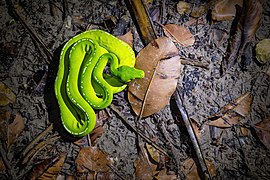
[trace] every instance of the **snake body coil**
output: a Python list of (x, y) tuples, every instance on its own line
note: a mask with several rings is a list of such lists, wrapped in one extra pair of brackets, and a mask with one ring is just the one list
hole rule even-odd
[[(135, 78), (143, 78), (145, 72), (134, 68), (135, 62), (135, 56), (131, 47), (124, 42), (106, 32), (99, 30), (91, 30), (82, 33), (72, 38), (66, 43), (61, 52), (58, 73), (55, 82), (55, 92), (61, 112), (61, 118), (63, 125), (68, 132), (75, 136), (81, 137), (91, 132), (95, 126), (96, 120), (96, 116), (93, 109), (103, 109), (111, 104), (113, 98), (113, 94), (121, 91), (126, 88), (126, 83)], [(104, 68), (105, 70), (108, 63), (110, 73), (105, 73)]]

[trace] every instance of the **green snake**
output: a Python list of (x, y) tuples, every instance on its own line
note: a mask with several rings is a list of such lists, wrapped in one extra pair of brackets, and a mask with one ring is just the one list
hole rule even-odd
[(69, 133), (78, 138), (90, 133), (94, 129), (96, 122), (96, 117), (94, 109), (102, 109), (110, 105), (112, 101), (114, 92), (115, 94), (125, 89), (127, 85), (126, 83), (135, 78), (144, 78), (144, 72), (135, 68), (135, 56), (134, 52), (130, 46), (121, 40), (106, 32), (101, 30), (89, 30), (77, 35), (68, 41), (64, 46), (61, 52), (57, 76), (55, 82), (55, 94), (59, 105), (62, 124)]

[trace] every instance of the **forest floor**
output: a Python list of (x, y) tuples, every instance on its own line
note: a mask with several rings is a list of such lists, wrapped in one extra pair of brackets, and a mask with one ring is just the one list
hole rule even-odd
[[(144, 47), (125, 1), (121, 0), (106, 1), (46, 0), (27, 1), (23, 0), (16, 1), (16, 6), (10, 6), (10, 1), (1, 0), (0, 5), (0, 47), (1, 115), (0, 179), (17, 179), (42, 177), (62, 179), (177, 179), (185, 178), (190, 179), (203, 178), (205, 172), (201, 172), (198, 158), (180, 112), (177, 107), (176, 96), (172, 96), (168, 104), (159, 111), (150, 116), (142, 118), (138, 122), (129, 102), (126, 90), (115, 95), (111, 106), (103, 110), (96, 111), (98, 126), (91, 135), (78, 140), (69, 136), (62, 126), (57, 101), (54, 94), (54, 86), (61, 49), (70, 38), (88, 29), (101, 29), (115, 36), (122, 36), (131, 30), (133, 37), (133, 47), (136, 56)], [(165, 36), (161, 24), (176, 24), (187, 28), (195, 38), (194, 44), (187, 46), (176, 45), (181, 59), (181, 72), (177, 80), (177, 89), (189, 119), (192, 124), (210, 175), (214, 179), (270, 179), (270, 77), (270, 59), (263, 64), (256, 60), (255, 46), (262, 40), (270, 37), (270, 1), (263, 2), (263, 11), (259, 28), (249, 42), (250, 46), (244, 52), (244, 66), (239, 55), (236, 63), (221, 76), (220, 69), (231, 37), (230, 32), (233, 20), (212, 21), (210, 3), (198, 0), (187, 1), (191, 12), (180, 14), (177, 0), (168, 1), (155, 0), (147, 2), (148, 11), (153, 22), (158, 37)], [(232, 105), (232, 109), (220, 109), (228, 104)], [(146, 143), (147, 139), (152, 141), (156, 146)], [(34, 37), (36, 35), (41, 41)]]

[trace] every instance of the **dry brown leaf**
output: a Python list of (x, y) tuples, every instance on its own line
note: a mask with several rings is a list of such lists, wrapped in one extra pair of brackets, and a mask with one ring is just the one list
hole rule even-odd
[[(162, 37), (149, 44), (143, 49), (140, 52), (137, 57), (136, 68), (141, 69), (145, 72), (145, 77), (142, 79), (137, 79), (133, 81), (129, 84), (128, 94), (128, 98), (134, 112), (139, 115), (142, 109), (141, 117), (145, 117), (153, 114), (157, 112), (166, 106), (169, 102), (171, 96), (175, 90), (177, 85), (177, 80), (180, 75), (180, 58), (178, 55), (178, 51), (173, 42), (169, 38), (165, 37)], [(156, 43), (158, 47), (154, 45)]]
[(25, 127), (23, 119), (19, 114), (16, 114), (14, 121), (10, 124), (8, 126), (8, 146), (10, 146), (19, 135), (20, 135), (24, 128)]
[(133, 40), (134, 42), (133, 33), (132, 34), (131, 30), (125, 34), (121, 36), (118, 36), (119, 39), (127, 43), (127, 45), (128, 43), (130, 47), (133, 47)]
[[(231, 33), (227, 49), (226, 55), (223, 59), (222, 61), (221, 72), (223, 74), (236, 63), (238, 56), (242, 56), (247, 49), (254, 35), (258, 28), (259, 28), (263, 10), (262, 5), (259, 0), (246, 0), (243, 6), (242, 10), (238, 10), (238, 12), (234, 20), (234, 23), (232, 23)], [(242, 64), (246, 64), (248, 63), (243, 60)]]
[(260, 140), (265, 146), (266, 147), (270, 150), (270, 116), (267, 117), (260, 122), (256, 124), (255, 124), (254, 128), (257, 135)]
[(165, 35), (178, 43), (183, 46), (190, 46), (194, 44), (195, 40), (194, 36), (191, 33), (188, 29), (182, 26), (175, 24), (167, 24), (163, 26), (162, 26), (164, 30)]
[(88, 136), (85, 136), (81, 138), (75, 141), (74, 140), (74, 144), (75, 144), (82, 148), (85, 147), (91, 146), (90, 145), (88, 140)]
[(236, 10), (235, 5), (243, 6), (243, 0), (217, 0), (215, 4), (213, 9), (212, 10), (212, 19), (218, 21), (229, 20), (233, 20), (236, 14)]
[[(48, 169), (50, 169), (51, 165), (52, 167), (56, 164), (58, 164), (58, 161), (62, 162), (63, 160), (63, 156), (66, 157), (62, 154), (60, 154), (55, 157), (43, 160), (42, 162), (36, 165), (29, 171), (25, 177), (25, 179), (28, 179), (33, 180), (37, 179), (46, 173)], [(60, 163), (59, 163), (60, 165), (62, 164)], [(57, 172), (56, 176), (58, 174)], [(61, 169), (60, 167), (60, 169), (59, 172)]]
[(210, 125), (223, 128), (227, 128), (231, 127), (231, 126), (239, 123), (240, 119), (246, 116), (250, 113), (252, 101), (253, 101), (253, 97), (251, 93), (247, 92), (249, 93), (246, 93), (234, 100), (227, 105), (220, 109), (220, 111), (213, 115), (208, 118), (212, 120), (214, 119), (214, 121), (209, 122), (208, 125)]
[(189, 14), (191, 11), (191, 5), (188, 3), (183, 1), (179, 1), (177, 5), (177, 12), (181, 15), (185, 14)]
[(4, 84), (5, 83), (0, 82), (0, 106), (5, 106), (9, 104), (10, 103), (14, 103), (16, 100), (16, 96), (11, 89)]
[(106, 154), (100, 150), (96, 147), (85, 147), (81, 149), (76, 159), (75, 164), (76, 162), (77, 171), (78, 173), (82, 173), (89, 172), (89, 170), (99, 172), (107, 172), (109, 169), (110, 162), (109, 161), (107, 158), (107, 154)]
[(43, 173), (38, 179), (53, 179), (58, 175), (62, 168), (64, 164), (66, 158), (66, 154), (63, 153), (58, 156), (58, 160)]
[(142, 153), (141, 152), (135, 162), (136, 172), (135, 171), (136, 177), (136, 179), (143, 179), (141, 180), (153, 179), (154, 174), (155, 176), (156, 170), (155, 172), (156, 166), (156, 165), (149, 163), (146, 158), (142, 155)]
[(92, 144), (93, 147), (96, 143), (97, 139), (101, 137), (104, 132), (104, 130), (103, 126), (98, 126), (100, 127), (96, 127), (91, 133), (90, 136)]
[[(193, 159), (191, 158), (187, 159), (183, 162), (182, 168), (181, 168), (183, 173), (186, 175), (186, 179), (189, 180), (199, 180), (201, 179), (198, 173), (197, 167)], [(206, 161), (206, 165), (211, 176), (212, 177), (214, 177), (216, 174), (216, 169), (213, 163), (209, 161), (206, 158), (205, 163)]]

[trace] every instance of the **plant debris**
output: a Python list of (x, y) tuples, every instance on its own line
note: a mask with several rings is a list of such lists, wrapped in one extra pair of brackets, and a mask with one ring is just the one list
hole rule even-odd
[(250, 92), (246, 93), (234, 100), (230, 103), (222, 108), (216, 113), (207, 119), (214, 120), (207, 123), (210, 125), (224, 128), (228, 128), (234, 125), (238, 124), (241, 119), (242, 118), (247, 116), (250, 112), (253, 99), (253, 97)]
[[(151, 43), (147, 46), (138, 54), (137, 59), (136, 68), (141, 69), (145, 72), (145, 76), (143, 79), (132, 81), (129, 86), (128, 91), (129, 91), (128, 95), (129, 101), (135, 113), (144, 117), (148, 116), (157, 112), (163, 108), (167, 105), (173, 92), (175, 91), (177, 83), (177, 79), (180, 74), (180, 59), (178, 55), (177, 50), (175, 46), (170, 39), (166, 37), (163, 37), (156, 40), (155, 39), (155, 43)], [(156, 43), (158, 46), (157, 48), (155, 45)]]

